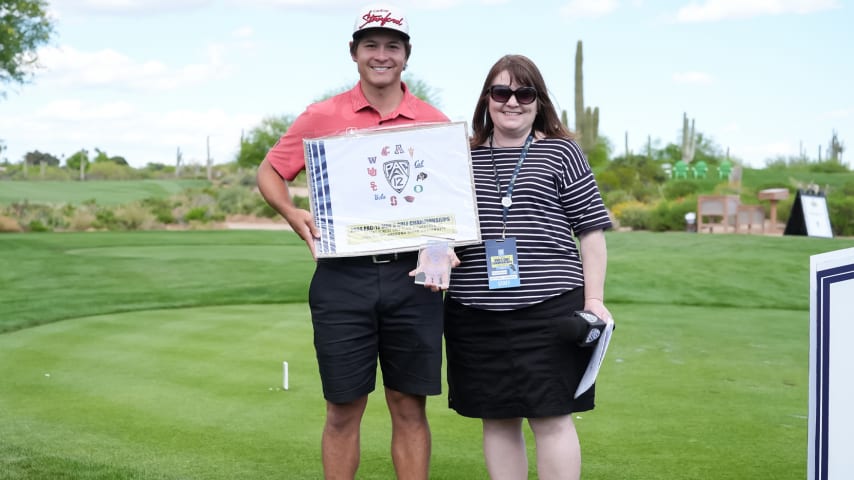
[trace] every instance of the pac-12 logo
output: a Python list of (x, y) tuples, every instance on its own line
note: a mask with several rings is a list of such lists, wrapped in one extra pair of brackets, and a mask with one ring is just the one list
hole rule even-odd
[[(367, 156), (368, 164), (367, 171), (370, 178), (379, 176), (378, 160), (382, 159), (382, 172), (387, 184), (398, 194), (403, 194), (407, 189), (412, 192), (402, 197), (408, 203), (414, 202), (416, 198), (414, 194), (421, 194), (424, 190), (423, 182), (427, 179), (427, 173), (423, 171), (425, 164), (425, 160), (414, 160), (415, 148), (411, 146), (406, 148), (401, 144), (394, 144), (394, 146), (384, 146), (379, 149), (379, 156)], [(392, 193), (389, 198), (382, 192), (381, 186), (372, 180), (369, 185), (375, 200), (388, 200), (392, 206), (398, 205), (398, 196)]]
[(401, 193), (408, 183), (410, 175), (410, 164), (408, 160), (397, 159), (384, 162), (382, 167), (383, 167), (384, 176), (389, 184), (397, 193)]

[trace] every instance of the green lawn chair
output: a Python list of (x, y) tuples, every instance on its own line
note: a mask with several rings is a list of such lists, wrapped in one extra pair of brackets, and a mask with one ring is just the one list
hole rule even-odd
[(708, 166), (705, 161), (699, 160), (701, 161), (696, 162), (692, 169), (694, 174), (694, 177), (700, 179), (706, 178), (708, 171)]
[(689, 168), (686, 162), (679, 160), (674, 165), (672, 171), (672, 179), (688, 179), (688, 172)]

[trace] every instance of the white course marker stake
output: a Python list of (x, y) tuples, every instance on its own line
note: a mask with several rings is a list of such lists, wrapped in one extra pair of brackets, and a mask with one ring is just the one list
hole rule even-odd
[(288, 367), (288, 362), (284, 360), (283, 365), (283, 387), (284, 391), (289, 389)]

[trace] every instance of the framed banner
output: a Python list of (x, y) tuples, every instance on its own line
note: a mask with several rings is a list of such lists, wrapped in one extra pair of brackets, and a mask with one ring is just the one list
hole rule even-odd
[(452, 245), (475, 244), (481, 242), (466, 122), (426, 124), (356, 131), (342, 135), (304, 140), (306, 168), (312, 214), (321, 235), (315, 245), (318, 258), (355, 256), (417, 250), (430, 240), (438, 238), (446, 240)]
[(854, 401), (854, 385), (850, 380), (850, 366), (854, 360), (854, 352), (851, 347), (854, 342), (854, 323), (851, 316), (854, 311), (854, 247), (810, 256), (810, 309), (809, 404), (807, 480), (843, 480), (854, 478), (854, 458), (851, 454), (851, 446), (854, 441), (854, 413), (850, 407)]

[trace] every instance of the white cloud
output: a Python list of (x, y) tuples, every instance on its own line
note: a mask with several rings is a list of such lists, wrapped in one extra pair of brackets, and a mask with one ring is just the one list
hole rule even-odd
[(44, 68), (44, 80), (69, 86), (100, 87), (108, 86), (122, 89), (149, 90), (169, 90), (191, 85), (200, 84), (228, 73), (229, 68), (222, 62), (222, 46), (212, 45), (207, 48), (207, 62), (185, 65), (174, 69), (157, 60), (138, 61), (112, 49), (107, 49), (91, 52), (81, 51), (69, 46), (53, 47), (46, 47), (39, 52), (40, 63)]
[(234, 30), (230, 35), (234, 38), (241, 39), (245, 39), (253, 37), (255, 32), (253, 28), (249, 26), (245, 26)]
[(707, 85), (713, 83), (713, 78), (709, 74), (702, 72), (678, 72), (673, 74), (672, 78), (675, 83), (680, 84)]
[(710, 22), (734, 19), (742, 19), (759, 16), (790, 14), (806, 14), (839, 8), (843, 7), (840, 0), (706, 0), (704, 4), (692, 3), (687, 6), (680, 8), (676, 15), (677, 22), (687, 23), (698, 22)]
[(741, 131), (741, 127), (739, 123), (734, 122), (724, 125), (721, 131), (724, 133), (736, 133)]
[(619, 6), (617, 0), (570, 0), (567, 4), (560, 8), (561, 15), (571, 18), (592, 18), (604, 16), (615, 11)]
[(101, 121), (103, 120), (112, 121), (131, 117), (135, 113), (135, 109), (129, 102), (114, 102), (97, 105), (86, 106), (83, 101), (74, 99), (53, 101), (36, 111), (34, 116), (36, 120), (53, 121), (90, 121), (94, 120)]

